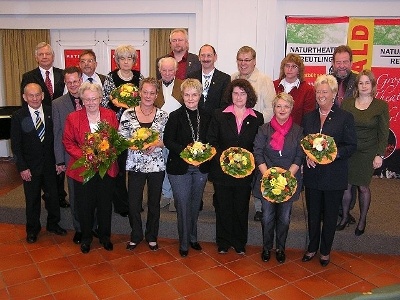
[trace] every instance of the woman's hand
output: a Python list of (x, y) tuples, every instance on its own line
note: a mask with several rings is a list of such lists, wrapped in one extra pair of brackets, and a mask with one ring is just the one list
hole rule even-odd
[(120, 103), (116, 98), (112, 98), (110, 94), (110, 99), (114, 106), (121, 108), (129, 109), (127, 108), (129, 108), (127, 104), (124, 103)]
[(307, 157), (306, 156), (306, 161), (308, 168), (314, 168), (316, 167), (316, 163)]
[(373, 161), (373, 168), (376, 169), (380, 168), (381, 167), (383, 162), (383, 158), (380, 156), (375, 156), (374, 160)]

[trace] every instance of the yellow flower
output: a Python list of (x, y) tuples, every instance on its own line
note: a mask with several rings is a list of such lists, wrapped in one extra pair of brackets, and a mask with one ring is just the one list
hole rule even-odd
[(133, 91), (133, 87), (129, 85), (125, 85), (124, 88), (125, 86), (125, 90), (129, 93), (131, 93)]
[(147, 129), (148, 128), (142, 127), (138, 129), (135, 134), (136, 137), (141, 140), (146, 140), (150, 135)]
[(109, 149), (109, 145), (110, 146), (108, 141), (107, 140), (103, 140), (100, 144), (99, 147), (100, 151), (105, 151)]
[(202, 143), (197, 141), (198, 142), (194, 142), (192, 146), (192, 148), (197, 150), (201, 150), (203, 149), (203, 145)]
[(236, 153), (236, 155), (235, 153), (233, 157), (236, 162), (240, 162), (242, 158), (241, 154)]
[(286, 186), (287, 184), (287, 179), (285, 177), (280, 174), (279, 173), (277, 180), (279, 184)]
[(271, 190), (274, 195), (280, 195), (282, 191), (283, 190), (275, 188)]
[(270, 185), (273, 187), (274, 187), (276, 183), (276, 179), (274, 178), (273, 177), (270, 181)]

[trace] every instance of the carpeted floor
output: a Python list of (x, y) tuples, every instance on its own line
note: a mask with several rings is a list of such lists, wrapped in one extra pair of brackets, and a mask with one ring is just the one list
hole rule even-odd
[[(400, 254), (400, 206), (399, 202), (400, 182), (395, 179), (373, 179), (371, 184), (372, 202), (367, 220), (367, 225), (365, 234), (359, 237), (354, 236), (355, 224), (340, 232), (336, 233), (333, 249), (354, 252), (380, 253), (391, 254)], [(6, 223), (25, 224), (25, 211), (23, 189), (16, 178), (17, 187), (11, 190), (2, 190), (4, 194), (0, 195), (0, 223)], [(305, 249), (307, 242), (306, 213), (304, 199), (300, 198), (294, 205), (287, 244), (287, 248)], [(200, 213), (199, 222), (199, 240), (213, 242), (215, 238), (215, 216), (212, 204), (212, 185), (208, 182), (204, 195), (204, 210)], [(161, 211), (160, 230), (160, 237), (177, 239), (176, 214), (170, 212), (164, 207)], [(253, 221), (254, 209), (251, 201), (249, 217), (249, 232), (248, 245), (261, 245), (262, 238), (261, 233), (261, 223)], [(130, 230), (128, 219), (113, 213), (113, 233), (128, 234)], [(61, 209), (62, 215), (61, 225), (68, 229), (72, 229), (70, 209)], [(352, 213), (357, 219), (359, 215), (357, 204)], [(42, 224), (45, 224), (46, 213), (43, 207)], [(146, 208), (141, 217), (145, 220)]]

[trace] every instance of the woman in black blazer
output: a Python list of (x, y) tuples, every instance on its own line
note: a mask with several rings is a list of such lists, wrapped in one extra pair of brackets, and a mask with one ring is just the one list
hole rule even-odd
[(259, 128), (264, 122), (262, 114), (252, 109), (256, 103), (257, 99), (254, 89), (248, 81), (244, 79), (235, 79), (228, 85), (224, 96), (224, 100), (229, 106), (225, 109), (217, 109), (212, 118), (207, 136), (207, 141), (217, 149), (217, 153), (211, 162), (210, 179), (213, 183), (215, 192), (214, 197), (214, 203), (216, 214), (216, 239), (219, 254), (226, 253), (230, 247), (233, 247), (238, 254), (244, 254), (247, 241), (249, 202), (251, 191), (251, 185), (253, 178), (253, 173), (243, 178), (235, 178), (224, 173), (221, 168), (219, 161), (222, 152), (230, 147), (242, 147), (252, 152), (254, 139)]
[[(315, 110), (305, 115), (303, 119), (302, 126), (304, 129), (304, 134), (322, 133), (333, 137), (337, 146), (338, 151), (337, 156), (333, 162), (324, 165), (314, 163), (307, 156), (303, 171), (303, 177), (308, 215), (308, 228), (310, 241), (307, 250), (302, 259), (303, 262), (310, 261), (315, 255), (318, 249), (320, 250), (320, 264), (324, 266), (328, 265), (335, 232), (339, 209), (343, 194), (347, 187), (348, 165), (348, 159), (355, 151), (357, 146), (357, 142), (353, 115), (341, 109), (333, 103), (338, 90), (338, 85), (336, 79), (331, 75), (322, 75), (317, 78), (315, 83), (316, 99), (319, 107)], [(321, 218), (323, 223), (321, 228)]]
[(198, 107), (199, 100), (202, 94), (202, 84), (196, 79), (186, 79), (181, 85), (181, 90), (184, 102), (184, 105), (178, 109), (170, 113), (164, 132), (163, 141), (169, 152), (166, 169), (171, 185), (177, 211), (178, 230), (179, 238), (179, 252), (182, 257), (187, 257), (189, 246), (197, 251), (202, 249), (197, 239), (197, 222), (202, 198), (209, 171), (209, 162), (205, 162), (197, 166), (190, 165), (181, 158), (180, 154), (188, 145), (197, 141), (204, 143), (206, 142), (206, 135), (210, 121), (210, 116), (205, 111)]

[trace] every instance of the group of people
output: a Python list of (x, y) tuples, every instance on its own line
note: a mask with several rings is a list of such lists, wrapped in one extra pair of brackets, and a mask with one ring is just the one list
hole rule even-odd
[[(24, 75), (21, 85), (26, 106), (12, 116), (12, 148), (24, 185), (27, 207), (27, 242), (34, 243), (40, 230), (40, 206), (42, 189), (48, 213), (47, 230), (64, 236), (67, 232), (58, 225), (60, 219), (56, 175), (66, 173), (75, 233), (73, 241), (80, 246), (83, 253), (89, 253), (93, 236), (97, 237), (106, 250), (113, 250), (111, 239), (111, 210), (128, 217), (132, 231), (126, 248), (133, 251), (144, 238), (151, 250), (156, 251), (161, 207), (169, 205), (169, 211), (176, 211), (180, 256), (187, 257), (190, 248), (198, 251), (202, 249), (197, 237), (197, 221), (202, 205), (203, 192), (208, 179), (214, 187), (213, 202), (216, 215), (216, 242), (219, 253), (224, 254), (232, 248), (239, 254), (245, 254), (248, 231), (249, 200), (253, 194), (255, 209), (254, 221), (261, 221), (263, 236), (262, 261), (269, 261), (275, 243), (276, 259), (282, 264), (286, 259), (285, 248), (293, 202), (297, 200), (304, 186), (308, 215), (309, 246), (302, 259), (306, 263), (319, 251), (321, 266), (329, 264), (335, 230), (342, 230), (355, 221), (350, 212), (358, 193), (361, 215), (354, 233), (358, 236), (364, 233), (371, 196), (369, 185), (374, 169), (381, 167), (389, 129), (389, 116), (387, 103), (376, 98), (376, 81), (371, 71), (363, 70), (357, 75), (351, 72), (352, 52), (348, 46), (338, 46), (333, 54), (332, 75), (319, 75), (313, 87), (304, 80), (304, 63), (298, 54), (289, 53), (281, 62), (279, 79), (273, 81), (256, 68), (256, 52), (249, 46), (240, 47), (236, 57), (238, 71), (230, 76), (214, 67), (218, 55), (212, 45), (204, 44), (197, 55), (188, 52), (188, 35), (185, 29), (174, 29), (170, 35), (171, 53), (157, 59), (157, 78), (145, 78), (137, 71), (131, 70), (137, 58), (134, 46), (122, 45), (115, 49), (115, 58), (118, 68), (105, 76), (96, 73), (96, 55), (89, 49), (80, 55), (80, 67), (69, 67), (62, 71), (64, 79), (58, 90), (67, 89), (67, 94), (56, 94), (56, 83), (61, 81), (53, 65), (54, 53), (50, 45), (40, 42), (35, 53), (39, 65), (34, 76)], [(81, 175), (83, 168), (73, 169), (72, 165), (80, 158), (86, 133), (95, 132), (99, 121), (106, 121), (128, 140), (140, 128), (147, 127), (158, 133), (159, 139), (145, 150), (129, 149), (121, 153), (102, 179), (98, 173), (85, 184)], [(289, 171), (297, 180), (297, 189), (291, 198), (283, 203), (274, 203), (264, 200), (259, 186), (262, 176), (270, 167), (280, 167)], [(337, 146), (337, 157), (330, 164), (317, 164), (305, 155), (300, 145), (301, 138), (314, 132), (333, 136)], [(244, 177), (236, 178), (224, 173), (219, 162), (222, 152), (231, 147), (240, 147), (254, 153), (256, 170)], [(197, 142), (208, 143), (217, 149), (212, 159), (197, 166), (188, 163), (179, 155), (188, 145)], [(138, 106), (126, 109), (120, 106), (111, 95), (114, 89), (124, 83), (132, 83), (139, 88), (140, 101)], [(147, 221), (143, 232), (142, 218), (144, 189), (147, 184)]]

